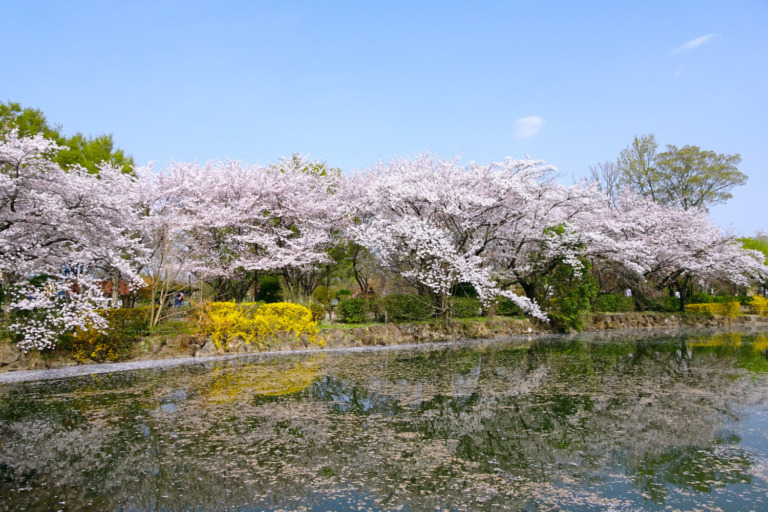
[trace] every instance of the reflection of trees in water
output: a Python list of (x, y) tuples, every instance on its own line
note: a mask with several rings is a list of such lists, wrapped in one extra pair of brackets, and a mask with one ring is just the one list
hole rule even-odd
[(677, 338), (671, 341), (604, 344), (567, 341), (519, 347), (484, 345), (477, 350), (454, 348), (424, 352), (268, 359), (254, 364), (228, 363), (155, 372), (135, 372), (7, 388), (1, 399), (0, 501), (33, 510), (50, 510), (59, 502), (89, 504), (84, 509), (100, 510), (122, 505), (126, 508), (180, 510), (193, 508), (215, 510), (247, 505), (270, 508), (291, 508), (314, 503), (320, 508), (343, 509), (346, 502), (367, 494), (374, 505), (389, 509), (407, 503), (412, 511), (451, 505), (458, 510), (518, 509), (532, 500), (545, 509), (576, 500), (595, 506), (622, 505), (624, 497), (603, 495), (598, 483), (619, 478), (657, 502), (668, 499), (673, 489), (703, 492), (737, 482), (749, 482), (750, 457), (734, 446), (739, 440), (724, 437), (728, 421), (740, 418), (733, 404), (754, 402), (765, 388), (739, 376), (749, 341), (723, 351)]

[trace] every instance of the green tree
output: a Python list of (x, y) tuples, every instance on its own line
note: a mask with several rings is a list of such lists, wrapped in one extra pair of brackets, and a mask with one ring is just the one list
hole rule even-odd
[(746, 184), (748, 177), (737, 169), (741, 161), (740, 155), (720, 154), (689, 145), (679, 148), (673, 145), (668, 145), (666, 151), (657, 154), (657, 145), (654, 134), (635, 137), (632, 144), (620, 153), (617, 164), (620, 175), (620, 183), (637, 193), (660, 203), (674, 205), (684, 209), (697, 208), (707, 209), (713, 205), (723, 203), (732, 197), (730, 191), (733, 187)]
[[(768, 265), (768, 241), (759, 236), (755, 238), (742, 238), (738, 239), (742, 244), (745, 249), (756, 250), (761, 252), (765, 257), (765, 264)], [(768, 280), (764, 280), (760, 283), (761, 289), (762, 287), (761, 293), (765, 294), (768, 289)]]
[(130, 173), (134, 163), (132, 157), (125, 154), (123, 150), (115, 147), (111, 134), (100, 135), (94, 138), (87, 137), (79, 132), (69, 138), (64, 136), (60, 125), (51, 125), (41, 110), (28, 107), (22, 107), (18, 102), (0, 103), (0, 134), (7, 130), (17, 128), (20, 136), (29, 136), (40, 134), (47, 138), (56, 142), (61, 148), (53, 157), (54, 161), (64, 168), (80, 165), (92, 173), (98, 173), (98, 168), (101, 163), (106, 162), (122, 168), (123, 172)]
[(656, 201), (661, 201), (662, 192), (660, 179), (656, 167), (657, 156), (656, 151), (658, 145), (653, 134), (633, 138), (633, 143), (621, 152), (617, 162), (618, 170), (620, 175), (619, 182), (621, 186), (630, 188), (633, 192)]

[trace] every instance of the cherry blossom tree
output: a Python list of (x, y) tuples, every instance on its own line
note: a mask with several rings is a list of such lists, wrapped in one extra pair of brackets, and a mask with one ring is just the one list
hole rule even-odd
[(670, 289), (680, 293), (682, 309), (685, 303), (691, 283), (724, 280), (739, 286), (749, 286), (749, 278), (759, 278), (768, 274), (762, 255), (758, 252), (745, 249), (733, 236), (723, 234), (711, 221), (704, 210), (692, 209), (685, 210), (674, 206), (666, 206), (625, 192), (614, 209), (606, 211), (603, 224), (604, 234), (614, 240), (620, 249), (616, 254), (621, 256), (618, 260), (659, 290)]
[[(0, 271), (9, 284), (20, 283), (31, 275), (52, 274), (54, 282), (45, 284), (58, 290), (53, 295), (43, 290), (34, 291), (25, 286), (10, 307), (20, 310), (36, 309), (34, 328), (18, 323), (13, 326), (24, 337), (22, 347), (51, 348), (53, 333), (43, 334), (46, 329), (82, 326), (86, 322), (94, 322), (95, 308), (101, 305), (89, 280), (95, 277), (95, 271), (109, 272), (118, 271), (133, 283), (138, 283), (137, 263), (145, 255), (137, 234), (139, 218), (132, 202), (134, 182), (133, 177), (122, 173), (120, 168), (103, 163), (97, 176), (78, 166), (63, 170), (50, 159), (58, 146), (41, 136), (20, 137), (15, 129), (4, 133), (0, 142)], [(52, 317), (51, 323), (39, 319), (43, 312), (57, 309), (48, 300), (52, 295), (61, 301), (64, 290), (65, 305), (60, 306), (61, 312)], [(71, 285), (72, 278), (77, 280), (77, 292)]]
[(183, 231), (184, 246), (190, 251), (186, 263), (188, 269), (216, 287), (230, 282), (240, 290), (232, 295), (240, 300), (260, 272), (282, 273), (293, 295), (308, 295), (318, 285), (317, 265), (328, 261), (327, 250), (333, 242), (340, 218), (332, 196), (340, 174), (317, 171), (324, 165), (295, 156), (270, 166), (248, 166), (238, 162), (210, 162), (201, 166), (195, 163), (176, 163), (155, 177), (149, 177), (156, 191), (156, 206), (148, 210), (176, 216), (177, 230)]
[(21, 138), (13, 130), (4, 135), (0, 147), (0, 269), (11, 282), (16, 282), (32, 272), (58, 273), (65, 264), (74, 267), (100, 266), (118, 269), (128, 277), (136, 278), (136, 271), (132, 259), (142, 256), (140, 241), (135, 236), (138, 219), (131, 203), (133, 178), (114, 166), (102, 165), (98, 177), (77, 166), (65, 172), (48, 158), (56, 148), (55, 144), (39, 135)]
[(349, 236), (378, 255), (389, 268), (398, 273), (422, 294), (431, 297), (438, 314), (446, 314), (448, 307), (446, 299), (455, 285), (462, 282), (472, 283), (481, 300), (488, 304), (498, 295), (504, 295), (534, 316), (546, 318), (535, 302), (507, 290), (501, 290), (495, 281), (490, 249), (497, 243), (503, 228), (525, 216), (524, 208), (509, 209), (509, 195), (526, 199), (529, 175), (549, 171), (538, 162), (508, 160), (501, 164), (482, 166), (473, 163), (466, 168), (460, 167), (457, 159), (440, 160), (428, 154), (423, 154), (413, 159), (396, 159), (387, 164), (381, 162), (350, 180), (345, 190), (344, 201), (349, 207), (348, 217), (357, 220), (348, 227)]

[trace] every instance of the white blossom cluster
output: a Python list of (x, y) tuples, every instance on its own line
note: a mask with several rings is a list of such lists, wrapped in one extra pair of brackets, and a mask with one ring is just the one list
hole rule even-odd
[(55, 349), (57, 338), (62, 333), (73, 332), (78, 328), (84, 331), (91, 330), (103, 331), (108, 325), (103, 316), (99, 314), (99, 309), (109, 308), (109, 300), (104, 297), (99, 284), (86, 277), (64, 277), (55, 280), (49, 280), (43, 287), (24, 286), (15, 291), (17, 298), (13, 303), (13, 308), (17, 310), (21, 320), (11, 325), (10, 329), (23, 337), (18, 346), (26, 352), (32, 349), (42, 350), (47, 349)]

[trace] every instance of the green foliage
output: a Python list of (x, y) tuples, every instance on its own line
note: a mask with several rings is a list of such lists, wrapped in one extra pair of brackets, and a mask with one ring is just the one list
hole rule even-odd
[(469, 297), (454, 297), (450, 299), (451, 316), (455, 318), (470, 318), (479, 316), (482, 305), (478, 299)]
[(123, 172), (130, 173), (134, 163), (132, 157), (128, 156), (120, 148), (115, 148), (112, 135), (103, 135), (93, 138), (85, 137), (82, 133), (78, 133), (68, 138), (61, 134), (61, 126), (51, 126), (41, 110), (30, 108), (22, 108), (19, 103), (10, 102), (6, 104), (0, 102), (0, 133), (10, 128), (17, 128), (20, 136), (31, 136), (40, 133), (46, 138), (55, 141), (61, 148), (53, 157), (54, 161), (64, 168), (80, 165), (92, 173), (98, 173), (98, 168), (101, 163), (106, 162), (121, 168)]
[(553, 325), (565, 331), (575, 330), (579, 331), (583, 330), (585, 317), (591, 310), (591, 302), (597, 294), (598, 287), (596, 282), (589, 272), (590, 266), (588, 260), (582, 258), (583, 269), (578, 273), (569, 265), (562, 263), (557, 266), (555, 270), (546, 280), (554, 293), (550, 305), (549, 315)]
[(108, 326), (103, 332), (95, 329), (78, 329), (73, 333), (63, 334), (58, 345), (59, 350), (70, 350), (74, 352), (75, 359), (82, 361), (92, 360), (102, 362), (106, 360), (115, 361), (128, 354), (133, 343), (138, 337), (148, 329), (149, 320), (146, 307), (141, 308), (122, 308), (105, 310), (101, 313), (107, 320)]
[(311, 298), (313, 301), (327, 305), (329, 301), (328, 298), (329, 296), (327, 287), (324, 285), (320, 285), (311, 293)]
[(497, 297), (496, 312), (497, 315), (506, 316), (518, 316), (522, 314), (522, 312), (518, 306), (513, 302), (509, 299), (505, 297)]
[(478, 294), (476, 290), (472, 284), (467, 282), (462, 282), (453, 286), (451, 290), (451, 294), (453, 297), (466, 298), (477, 298)]
[(318, 322), (324, 319), (326, 314), (326, 310), (322, 303), (315, 302), (310, 302), (306, 307), (310, 310), (312, 317), (313, 322)]
[(664, 297), (659, 297), (652, 300), (648, 303), (648, 309), (652, 311), (663, 312), (667, 312), (672, 313), (680, 311), (681, 307), (679, 298), (667, 296), (662, 296)]
[(411, 295), (397, 294), (385, 296), (383, 302), (383, 306), (390, 321), (419, 321), (427, 319), (433, 315), (434, 309), (429, 300), (423, 297)]
[(742, 238), (737, 240), (741, 242), (744, 249), (755, 250), (761, 252), (765, 257), (765, 264), (768, 265), (768, 243), (764, 240), (756, 238)]
[(633, 298), (620, 294), (604, 294), (597, 297), (592, 307), (592, 311), (605, 312), (630, 312), (635, 310), (635, 303)]
[(283, 298), (283, 292), (279, 277), (268, 275), (259, 276), (259, 284), (255, 300), (266, 303), (275, 303), (282, 302)]
[(366, 314), (368, 310), (368, 305), (366, 299), (362, 298), (351, 298), (341, 300), (337, 306), (336, 311), (340, 320), (345, 323), (362, 323), (366, 321)]
[(691, 295), (690, 299), (690, 303), (695, 303), (699, 304), (704, 303), (727, 303), (736, 301), (743, 305), (749, 305), (753, 297), (744, 295), (735, 296), (731, 295), (721, 295), (715, 296), (705, 293), (698, 292)]
[(654, 134), (635, 137), (632, 145), (622, 151), (617, 163), (620, 184), (629, 187), (635, 192), (660, 203), (678, 206), (684, 209), (695, 208), (707, 208), (712, 205), (723, 203), (732, 197), (729, 191), (735, 186), (745, 185), (748, 176), (737, 170), (742, 158), (738, 155), (719, 154), (689, 145), (679, 148), (670, 144), (663, 153), (656, 153), (657, 145)]
[(352, 294), (353, 295), (351, 291), (347, 289), (342, 289), (338, 291), (337, 291), (335, 295), (335, 298), (341, 301), (352, 297)]

